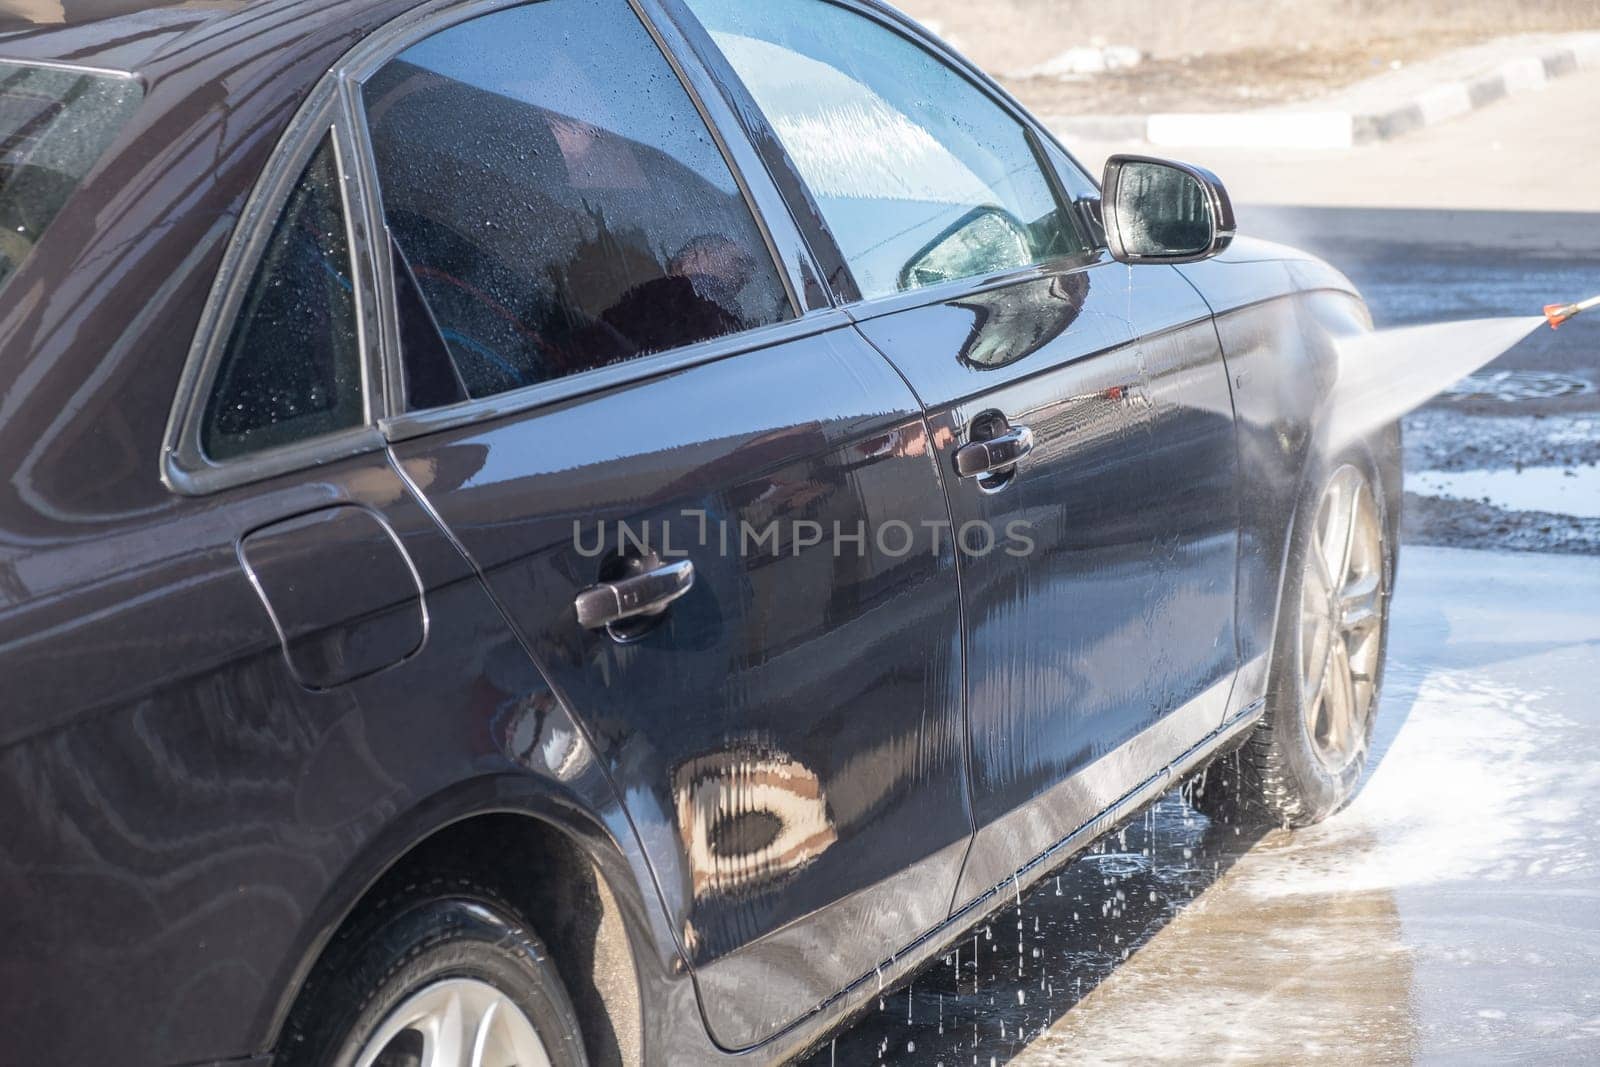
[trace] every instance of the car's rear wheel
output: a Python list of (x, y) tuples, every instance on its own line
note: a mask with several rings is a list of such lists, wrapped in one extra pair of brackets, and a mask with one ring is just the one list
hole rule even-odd
[(1318, 822), (1343, 807), (1355, 793), (1365, 767), (1384, 666), (1394, 554), (1379, 467), (1364, 447), (1327, 464), (1310, 483), (1295, 529), (1291, 565), (1285, 579), (1264, 718), (1237, 752), (1214, 763), (1192, 794), (1199, 808), (1229, 820), (1297, 826)]
[(550, 1067), (550, 1057), (531, 1019), (513, 999), (492, 984), (475, 978), (449, 977), (421, 987), (395, 1008), (356, 1052), (355, 1067)]
[(278, 1062), (286, 1067), (577, 1067), (586, 1063), (578, 1021), (567, 993), (541, 943), (517, 915), (492, 893), (468, 887), (443, 885), (409, 891), (396, 901), (380, 903), (340, 935), (309, 979), (287, 1027)]

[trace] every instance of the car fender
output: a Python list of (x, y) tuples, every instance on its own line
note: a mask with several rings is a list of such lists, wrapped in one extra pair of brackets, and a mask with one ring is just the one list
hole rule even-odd
[(1237, 611), (1241, 673), (1234, 701), (1237, 709), (1264, 695), (1293, 525), (1307, 474), (1316, 467), (1317, 427), (1326, 414), (1328, 399), (1338, 373), (1338, 339), (1371, 331), (1371, 316), (1358, 291), (1345, 275), (1312, 255), (1281, 245), (1242, 236), (1224, 253), (1207, 261), (1175, 267), (1205, 299), (1213, 313), (1233, 392), (1240, 475), (1240, 542)]

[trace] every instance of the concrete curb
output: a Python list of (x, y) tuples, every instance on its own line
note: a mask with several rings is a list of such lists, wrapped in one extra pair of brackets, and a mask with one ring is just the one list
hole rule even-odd
[(1384, 93), (1381, 86), (1359, 85), (1321, 101), (1289, 107), (1237, 112), (1083, 116), (1048, 120), (1049, 126), (1068, 138), (1100, 141), (1142, 139), (1154, 145), (1335, 149), (1389, 139), (1467, 113), (1509, 96), (1543, 88), (1548, 81), (1585, 69), (1600, 67), (1600, 33), (1568, 35), (1562, 42), (1502, 60), (1469, 76), (1438, 81), (1411, 92)]

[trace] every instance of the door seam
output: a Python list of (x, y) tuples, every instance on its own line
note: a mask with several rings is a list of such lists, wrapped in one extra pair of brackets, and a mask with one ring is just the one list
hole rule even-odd
[(1234, 700), (1238, 695), (1238, 683), (1246, 663), (1243, 656), (1242, 585), (1244, 554), (1244, 507), (1242, 486), (1245, 473), (1237, 392), (1233, 371), (1228, 359), (1227, 348), (1221, 336), (1218, 313), (1203, 291), (1185, 272), (1175, 265), (1171, 269), (1193, 290), (1208, 310), (1229, 393), (1233, 428), (1235, 467), (1232, 492), (1235, 523), (1235, 573), (1233, 619), (1235, 657), (1234, 684), (1225, 715), (1234, 712)]
[[(570, 719), (592, 754), (599, 751), (582, 718), (573, 712), (573, 705), (563, 690), (552, 683), (549, 676), (496, 594), (478, 562), (445, 522), (430, 500), (421, 491), (390, 446), (385, 448), (386, 456), (408, 490), (469, 567), (510, 633), (546, 686), (567, 711)], [(657, 872), (644, 850), (642, 837), (630, 811), (622, 801), (622, 794), (606, 762), (597, 756), (595, 761), (634, 839), (633, 846), (645, 858), (644, 867), (648, 871), (663, 925), (669, 932), (680, 963), (692, 979), (694, 969), (682, 943), (679, 930), (673, 922)], [(702, 1000), (696, 983), (696, 1001)]]
[(961, 656), (960, 688), (962, 735), (962, 764), (964, 783), (964, 799), (969, 828), (969, 833), (946, 909), (947, 920), (953, 912), (964, 872), (976, 840), (977, 830), (974, 800), (973, 763), (971, 749), (972, 732), (968, 704), (968, 647), (967, 604), (961, 555), (955, 529), (949, 484), (937, 449), (927, 405), (910, 381), (895, 363), (852, 321), (851, 328), (883, 361), (904, 384), (918, 406), (920, 419), (929, 447), (951, 531), (957, 594), (958, 621)]

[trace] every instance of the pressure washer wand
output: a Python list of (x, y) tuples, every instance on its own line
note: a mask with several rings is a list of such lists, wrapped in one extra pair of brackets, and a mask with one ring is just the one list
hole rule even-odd
[(1557, 328), (1562, 323), (1587, 310), (1600, 306), (1600, 294), (1582, 301), (1568, 304), (1551, 304), (1545, 306), (1544, 313), (1552, 329)]

